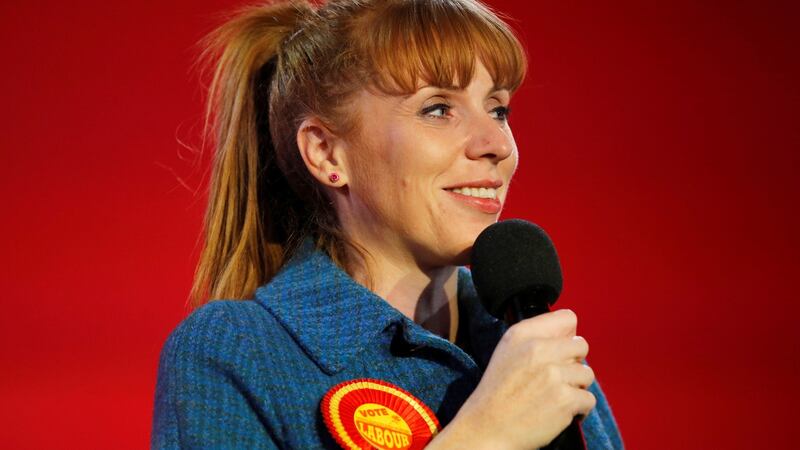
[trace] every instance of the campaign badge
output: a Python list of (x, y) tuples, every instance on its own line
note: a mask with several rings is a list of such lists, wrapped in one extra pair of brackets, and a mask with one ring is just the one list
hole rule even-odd
[(358, 379), (341, 383), (330, 389), (324, 397), (321, 406), (324, 421), (329, 430), (338, 443), (346, 450), (365, 449), (396, 450), (422, 449), (438, 433), (439, 423), (433, 412), (421, 401), (405, 390), (384, 381), (373, 379)]

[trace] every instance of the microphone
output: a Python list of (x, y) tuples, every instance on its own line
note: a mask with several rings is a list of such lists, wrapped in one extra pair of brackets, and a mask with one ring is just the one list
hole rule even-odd
[[(476, 239), (471, 252), (471, 270), (474, 285), (483, 305), (490, 314), (504, 321), (510, 326), (520, 321), (549, 311), (560, 295), (563, 284), (560, 262), (552, 241), (542, 228), (530, 222), (518, 219), (512, 219), (493, 224), (485, 229)], [(585, 444), (580, 427), (581, 416), (576, 416), (572, 423), (543, 450), (585, 450)]]

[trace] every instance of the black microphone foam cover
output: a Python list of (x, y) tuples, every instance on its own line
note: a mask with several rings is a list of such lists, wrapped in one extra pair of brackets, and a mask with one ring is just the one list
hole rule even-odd
[(513, 297), (536, 292), (535, 298), (542, 299), (550, 305), (555, 302), (562, 289), (562, 271), (554, 245), (543, 229), (533, 223), (518, 219), (512, 219), (493, 224), (485, 229), (476, 239), (471, 252), (471, 267), (473, 282), (484, 307), (495, 317), (503, 319), (506, 307), (505, 303)]

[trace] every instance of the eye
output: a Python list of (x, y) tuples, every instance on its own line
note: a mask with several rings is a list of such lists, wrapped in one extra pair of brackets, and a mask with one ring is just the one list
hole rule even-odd
[(443, 103), (439, 103), (427, 107), (422, 110), (422, 115), (434, 118), (440, 119), (444, 119), (451, 108), (451, 106)]
[(503, 122), (507, 121), (509, 116), (511, 112), (511, 107), (500, 106), (491, 110), (489, 113), (496, 114), (495, 120), (496, 119)]

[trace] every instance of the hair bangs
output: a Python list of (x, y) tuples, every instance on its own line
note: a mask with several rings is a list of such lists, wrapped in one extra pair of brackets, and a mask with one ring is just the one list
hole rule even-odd
[(449, 0), (407, 0), (391, 2), (381, 11), (376, 11), (360, 25), (367, 28), (359, 30), (363, 62), (371, 66), (371, 82), (379, 91), (394, 95), (406, 95), (416, 92), (419, 82), (443, 88), (462, 89), (469, 85), (475, 73), (475, 61), (480, 60), (487, 69), (497, 88), (515, 91), (521, 84), (526, 74), (527, 64), (522, 46), (509, 27), (484, 6)]

